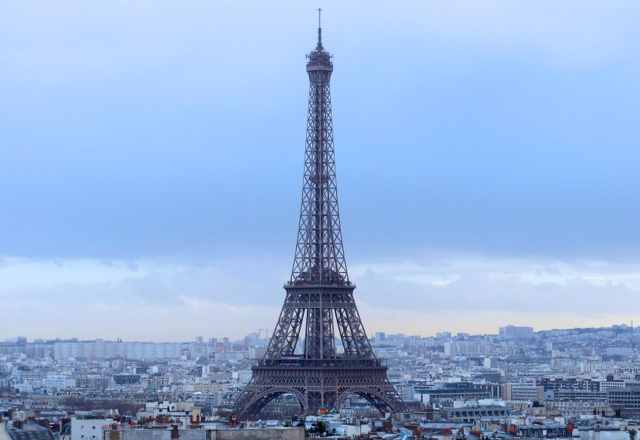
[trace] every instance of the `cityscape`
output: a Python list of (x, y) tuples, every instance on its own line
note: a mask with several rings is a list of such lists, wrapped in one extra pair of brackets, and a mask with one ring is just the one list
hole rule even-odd
[[(507, 325), (490, 335), (453, 334), (443, 331), (433, 336), (375, 333), (370, 341), (377, 357), (386, 359), (389, 378), (408, 408), (394, 420), (394, 426), (409, 436), (417, 429), (422, 437), (447, 438), (454, 432), (498, 433), (501, 438), (548, 436), (567, 437), (605, 432), (611, 437), (629, 435), (640, 415), (640, 374), (638, 346), (640, 329), (626, 323), (606, 328), (584, 328), (535, 331), (531, 328)], [(69, 418), (72, 436), (88, 424), (126, 429), (132, 419), (149, 430), (173, 423), (184, 429), (196, 423), (212, 427), (231, 414), (234, 402), (252, 378), (251, 367), (265, 356), (271, 334), (264, 328), (239, 340), (198, 336), (190, 343), (147, 343), (118, 341), (40, 340), (29, 341), (21, 336), (0, 343), (1, 413), (5, 421), (44, 419), (57, 430)], [(356, 396), (345, 402), (339, 413), (307, 418), (313, 422), (324, 420), (328, 430), (339, 436), (350, 436), (376, 432), (376, 420), (384, 420), (377, 409), (365, 399)], [(265, 414), (275, 423), (296, 420), (298, 406), (283, 398)], [(335, 343), (343, 351), (340, 338)]]
[[(216, 2), (173, 5), (165, 2), (118, 5), (70, 3), (61, 9), (0, 5), (0, 19), (13, 37), (0, 44), (0, 56), (7, 61), (2, 143), (5, 190), (0, 202), (0, 440), (302, 440), (313, 438), (372, 440), (512, 440), (517, 439), (636, 440), (640, 430), (640, 328), (633, 323), (640, 291), (640, 236), (637, 232), (638, 173), (637, 74), (635, 4), (610, 12), (589, 4), (587, 13), (548, 1), (482, 4), (409, 2), (392, 7), (376, 0), (361, 14), (330, 0), (320, 2), (334, 8), (329, 20), (320, 6), (309, 22), (307, 6)], [(291, 170), (295, 162), (302, 167), (301, 198), (286, 195), (300, 190)], [(289, 246), (294, 264), (282, 262)]]

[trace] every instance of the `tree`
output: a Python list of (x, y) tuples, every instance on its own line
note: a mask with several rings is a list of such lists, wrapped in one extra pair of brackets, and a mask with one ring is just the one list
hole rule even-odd
[(324, 422), (320, 421), (316, 422), (313, 422), (311, 426), (307, 431), (308, 434), (316, 434), (320, 436), (325, 435), (328, 431), (327, 426)]
[(635, 440), (637, 433), (637, 431), (633, 429), (630, 429), (628, 432), (630, 439), (631, 440)]

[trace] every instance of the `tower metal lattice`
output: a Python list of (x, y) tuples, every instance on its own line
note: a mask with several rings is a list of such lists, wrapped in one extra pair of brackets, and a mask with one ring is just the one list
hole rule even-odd
[[(252, 379), (235, 402), (235, 408), (239, 415), (256, 415), (270, 401), (283, 394), (296, 395), (304, 413), (316, 413), (321, 406), (338, 410), (345, 398), (354, 394), (363, 397), (382, 412), (395, 412), (405, 409), (404, 403), (387, 377), (387, 367), (374, 354), (360, 318), (353, 295), (355, 287), (349, 280), (344, 254), (338, 204), (330, 86), (330, 80), (333, 69), (332, 56), (323, 48), (321, 27), (319, 27), (317, 46), (308, 56), (307, 69), (310, 82), (303, 186), (299, 228), (291, 278), (285, 286), (286, 296), (280, 316), (264, 357), (252, 370)], [(336, 327), (342, 347), (341, 354), (336, 346)], [(297, 347), (303, 341), (302, 349)]]

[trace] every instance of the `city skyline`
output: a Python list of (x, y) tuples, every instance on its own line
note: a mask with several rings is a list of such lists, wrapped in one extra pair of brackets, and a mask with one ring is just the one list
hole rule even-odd
[[(2, 342), (14, 343), (22, 339), (29, 343), (45, 343), (54, 341), (63, 342), (109, 342), (171, 344), (176, 343), (191, 343), (195, 342), (210, 343), (213, 341), (219, 342), (226, 340), (233, 342), (238, 342), (253, 335), (257, 335), (261, 339), (268, 340), (271, 336), (271, 329), (263, 328), (252, 329), (249, 333), (236, 339), (223, 335), (197, 335), (188, 340), (174, 341), (159, 341), (125, 340), (117, 336), (115, 339), (101, 338), (91, 339), (79, 337), (64, 338), (54, 338), (52, 339), (41, 337), (31, 339), (23, 336), (14, 336), (9, 338), (5, 338)], [(501, 331), (505, 328), (521, 328), (530, 329), (534, 333), (545, 332), (581, 330), (592, 330), (616, 328), (620, 328), (637, 329), (632, 320), (630, 323), (619, 323), (606, 327), (583, 327), (538, 329), (528, 326), (524, 326), (509, 324), (503, 326), (497, 327), (497, 331), (486, 333), (453, 332), (448, 329), (443, 329), (433, 334), (416, 334), (390, 333), (373, 330), (369, 336), (369, 340), (373, 340), (380, 334), (393, 337), (400, 336), (408, 338), (418, 337), (423, 338), (434, 338), (468, 336), (472, 337), (495, 336), (501, 336)], [(335, 339), (339, 342), (339, 337)]]
[[(173, 5), (165, 2), (118, 5), (73, 3), (29, 8), (27, 3), (0, 5), (0, 22), (7, 36), (0, 44), (0, 56), (8, 67), (2, 76), (0, 181), (6, 190), (0, 194), (0, 337), (73, 337), (169, 342), (193, 339), (193, 334), (242, 335), (257, 327), (273, 329), (284, 296), (280, 287), (289, 277), (299, 202), (299, 183), (304, 142), (306, 75), (298, 68), (315, 34), (314, 7), (293, 2)], [(369, 331), (428, 335), (441, 331), (482, 333), (510, 323), (540, 329), (607, 326), (632, 320), (640, 292), (640, 235), (638, 231), (638, 112), (637, 5), (629, 1), (611, 5), (572, 2), (466, 3), (388, 5), (384, 2), (348, 5), (322, 0), (326, 43), (340, 62), (334, 74), (333, 98), (345, 252), (364, 325)]]

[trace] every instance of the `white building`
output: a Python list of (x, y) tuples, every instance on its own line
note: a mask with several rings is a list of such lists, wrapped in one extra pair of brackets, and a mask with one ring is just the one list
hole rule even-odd
[(181, 343), (161, 343), (123, 342), (113, 342), (97, 341), (95, 342), (63, 342), (54, 344), (54, 357), (58, 360), (72, 358), (95, 359), (112, 359), (117, 358), (143, 360), (141, 359), (150, 359), (181, 358)]
[(634, 348), (622, 347), (608, 347), (606, 350), (606, 354), (609, 356), (618, 355), (627, 356), (631, 356), (634, 354), (633, 349)]
[(502, 399), (509, 401), (535, 401), (542, 402), (544, 398), (544, 387), (540, 386), (519, 384), (504, 384), (502, 387)]
[(61, 390), (67, 388), (75, 388), (76, 384), (76, 379), (69, 378), (63, 375), (58, 375), (50, 374), (42, 381), (43, 387), (51, 389), (55, 388), (56, 389)]
[(85, 419), (81, 416), (71, 418), (71, 440), (101, 440), (102, 432), (102, 427), (110, 425), (114, 420), (108, 419)]
[(219, 391), (217, 392), (198, 392), (194, 393), (194, 405), (202, 408), (206, 407), (210, 408), (221, 405), (223, 402), (223, 393)]
[(409, 400), (414, 400), (414, 386), (410, 384), (395, 384), (394, 386), (398, 392), (398, 393), (402, 399), (406, 401)]
[(499, 328), (499, 335), (506, 338), (529, 338), (533, 337), (533, 327), (519, 327), (511, 325), (507, 325), (509, 326)]

